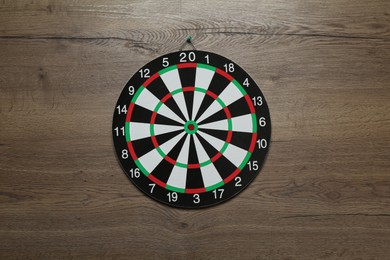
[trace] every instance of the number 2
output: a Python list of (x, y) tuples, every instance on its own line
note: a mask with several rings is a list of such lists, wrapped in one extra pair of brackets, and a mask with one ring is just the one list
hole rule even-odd
[(241, 177), (237, 176), (238, 177), (235, 177), (234, 181), (235, 179), (235, 186), (237, 187), (241, 187), (242, 186), (241, 181)]

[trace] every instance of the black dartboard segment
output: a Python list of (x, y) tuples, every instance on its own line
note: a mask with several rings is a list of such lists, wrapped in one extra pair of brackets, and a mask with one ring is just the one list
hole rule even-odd
[(258, 174), (265, 159), (270, 142), (271, 122), (268, 107), (264, 97), (259, 88), (250, 76), (234, 62), (217, 54), (200, 51), (181, 51), (162, 56), (150, 62), (143, 67), (128, 81), (119, 98), (115, 108), (113, 119), (113, 136), (116, 152), (123, 169), (128, 177), (142, 192), (159, 201), (173, 206), (187, 208), (197, 208), (209, 206), (228, 200), (245, 188)]

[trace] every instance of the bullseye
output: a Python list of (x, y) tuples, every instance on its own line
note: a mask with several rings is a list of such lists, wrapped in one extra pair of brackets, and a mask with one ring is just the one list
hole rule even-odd
[(184, 126), (184, 128), (187, 134), (195, 134), (198, 129), (198, 126), (196, 122), (194, 121), (188, 121)]

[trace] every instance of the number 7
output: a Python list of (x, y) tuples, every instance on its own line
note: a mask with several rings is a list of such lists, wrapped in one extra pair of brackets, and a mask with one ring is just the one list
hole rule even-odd
[(151, 186), (150, 194), (151, 192), (152, 194), (156, 185), (155, 183), (152, 183), (148, 185)]

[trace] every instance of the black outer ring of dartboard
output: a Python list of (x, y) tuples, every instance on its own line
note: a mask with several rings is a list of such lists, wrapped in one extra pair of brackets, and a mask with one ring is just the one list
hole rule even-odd
[[(245, 189), (254, 179), (260, 172), (266, 158), (269, 149), (271, 137), (271, 121), (268, 106), (264, 96), (255, 82), (240, 66), (228, 59), (215, 53), (200, 51), (194, 51), (181, 51), (171, 53), (161, 56), (146, 64), (135, 73), (127, 83), (121, 93), (114, 110), (112, 130), (114, 144), (117, 157), (120, 164), (124, 172), (134, 185), (145, 194), (153, 199), (170, 206), (182, 208), (202, 208), (211, 206), (222, 203), (229, 200)], [(146, 68), (150, 69), (150, 76), (166, 67), (162, 66), (163, 58), (168, 58), (170, 66), (180, 64), (180, 53), (185, 53), (187, 58), (190, 52), (197, 54), (195, 60), (187, 62), (201, 63), (206, 64), (205, 56), (209, 55), (209, 65), (224, 70), (224, 64), (234, 63), (234, 72), (228, 72), (232, 77), (242, 84), (247, 77), (249, 79), (250, 87), (244, 87), (246, 92), (251, 98), (255, 96), (261, 96), (263, 103), (261, 106), (255, 106), (257, 123), (260, 117), (266, 117), (266, 127), (257, 126), (257, 132), (262, 134), (256, 138), (266, 139), (268, 146), (264, 149), (260, 149), (256, 146), (249, 160), (258, 160), (258, 170), (250, 172), (246, 165), (239, 174), (242, 186), (236, 189), (234, 179), (220, 187), (224, 189), (224, 191), (222, 199), (215, 199), (215, 194), (211, 191), (200, 193), (200, 202), (194, 205), (194, 194), (178, 193), (178, 202), (169, 202), (166, 198), (169, 190), (163, 188), (156, 184), (154, 188), (153, 194), (150, 194), (150, 188), (149, 184), (154, 183), (141, 172), (139, 178), (132, 178), (130, 175), (130, 169), (134, 168), (138, 168), (129, 154), (129, 159), (122, 159), (121, 154), (122, 150), (128, 148), (125, 136), (116, 136), (115, 127), (121, 127), (125, 125), (126, 117), (124, 113), (118, 114), (116, 107), (126, 105), (127, 109), (133, 97), (128, 94), (128, 88), (133, 85), (136, 93), (137, 89), (148, 79), (142, 79), (139, 75), (140, 70)]]

